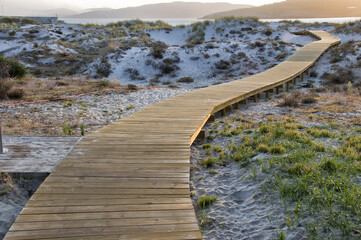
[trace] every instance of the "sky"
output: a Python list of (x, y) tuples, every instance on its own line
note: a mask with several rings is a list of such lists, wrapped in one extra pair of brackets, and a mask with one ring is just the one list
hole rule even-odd
[[(4, 11), (14, 11), (24, 9), (33, 9), (39, 10), (59, 8), (81, 9), (96, 8), (101, 8), (105, 7), (112, 8), (121, 8), (126, 7), (137, 6), (156, 3), (167, 2), (180, 1), (178, 0), (0, 0), (0, 7), (3, 7)], [(235, 4), (247, 4), (254, 5), (258, 6), (271, 3), (283, 1), (284, 0), (183, 0), (181, 1), (194, 2), (227, 2)]]

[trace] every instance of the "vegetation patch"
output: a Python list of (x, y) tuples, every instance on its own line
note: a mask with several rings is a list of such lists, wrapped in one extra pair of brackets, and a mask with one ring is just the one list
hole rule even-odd
[(197, 203), (198, 207), (203, 208), (203, 209), (207, 207), (216, 201), (217, 201), (218, 197), (216, 196), (212, 196), (204, 195), (200, 197), (197, 201)]
[(190, 83), (194, 82), (194, 79), (191, 77), (183, 77), (179, 79), (178, 78), (177, 82), (184, 83)]
[[(265, 182), (258, 186), (266, 202), (270, 202), (282, 205), (287, 217), (283, 218), (285, 226), (289, 229), (301, 227), (306, 230), (306, 235), (308, 239), (334, 239), (359, 239), (361, 235), (361, 221), (359, 217), (361, 213), (361, 188), (359, 180), (361, 176), (361, 139), (359, 127), (338, 120), (337, 114), (333, 116), (333, 122), (323, 118), (316, 118), (316, 112), (311, 119), (296, 115), (292, 117), (286, 116), (269, 117), (265, 114), (261, 120), (255, 121), (250, 120), (253, 116), (236, 116), (214, 123), (208, 132), (219, 142), (225, 141), (220, 147), (223, 151), (209, 153), (213, 161), (211, 170), (205, 170), (211, 174), (216, 170), (218, 174), (208, 178), (218, 182), (226, 176), (219, 177), (222, 168), (227, 166), (230, 162), (237, 162), (243, 174), (248, 171), (248, 176), (241, 176), (248, 185), (248, 181)], [(328, 103), (324, 103), (326, 97), (317, 94), (313, 91), (302, 93), (293, 93), (293, 98), (298, 100), (298, 107), (293, 112), (302, 110), (307, 111), (314, 108), (319, 108), (323, 105), (339, 105), (336, 101), (327, 98)], [(358, 93), (352, 92), (347, 98), (347, 91), (343, 89), (347, 104), (352, 106), (353, 112), (360, 104), (352, 105), (358, 98)], [(240, 129), (239, 135), (234, 135), (230, 138), (224, 138), (224, 132), (229, 132), (236, 128)], [(285, 229), (279, 229), (279, 239), (286, 239)], [(310, 96), (321, 101), (312, 101), (313, 105), (309, 105), (310, 101), (304, 102)], [(212, 142), (203, 145), (205, 151), (211, 148)], [(221, 199), (227, 204), (227, 196)]]

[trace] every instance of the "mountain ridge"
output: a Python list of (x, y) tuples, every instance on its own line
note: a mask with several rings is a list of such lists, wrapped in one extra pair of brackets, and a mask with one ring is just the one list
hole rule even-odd
[(220, 11), (225, 11), (243, 8), (253, 7), (252, 5), (238, 4), (233, 4), (221, 2), (215, 3), (186, 2), (185, 2), (176, 1), (178, 2), (151, 4), (144, 5), (137, 7), (132, 7), (116, 9), (90, 11), (83, 13), (70, 16), (70, 18), (200, 18), (205, 15), (214, 13)]
[(206, 15), (202, 18), (211, 19), (219, 17), (229, 16), (244, 17), (248, 16), (266, 19), (299, 18), (320, 18), (343, 17), (361, 17), (361, 1), (351, 0), (286, 0), (286, 1), (255, 7), (244, 9), (239, 9), (228, 11), (220, 11), (213, 14)]

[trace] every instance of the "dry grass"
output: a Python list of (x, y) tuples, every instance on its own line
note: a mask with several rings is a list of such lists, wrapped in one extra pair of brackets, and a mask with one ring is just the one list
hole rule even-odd
[[(284, 106), (284, 102), (289, 100), (296, 103), (298, 105), (292, 109), (291, 114), (281, 115), (275, 114), (268, 118), (279, 121), (293, 115), (297, 121), (312, 122), (312, 123), (319, 122), (323, 122), (331, 125), (334, 124), (342, 125), (344, 128), (348, 128), (352, 126), (361, 126), (361, 118), (360, 114), (357, 114), (361, 108), (361, 96), (359, 88), (353, 88), (350, 97), (347, 93), (347, 88), (341, 87), (337, 87), (333, 88), (327, 88), (307, 91), (301, 94), (298, 92), (294, 92), (280, 97), (280, 98), (272, 100), (279, 103), (278, 106)], [(312, 104), (306, 104), (302, 103), (304, 99), (306, 99), (311, 96), (311, 97), (318, 101)], [(257, 116), (260, 120), (263, 116)]]
[[(65, 135), (62, 130), (63, 122), (76, 123), (76, 126), (72, 126), (75, 135), (80, 135), (79, 131), (79, 127), (81, 123), (76, 120), (81, 116), (76, 116), (66, 117), (69, 115), (64, 113), (64, 117), (58, 117), (50, 116), (51, 112), (40, 113), (41, 109), (34, 107), (27, 111), (22, 111), (17, 114), (7, 114), (6, 109), (4, 108), (0, 108), (0, 121), (3, 128), (3, 134), (8, 135), (35, 136), (61, 136)], [(14, 89), (25, 89), (25, 95), (22, 100), (25, 101), (32, 101), (57, 98), (59, 97), (93, 92), (104, 89), (113, 88), (121, 85), (117, 82), (111, 81), (94, 81), (85, 79), (83, 78), (65, 77), (61, 79), (45, 79), (27, 78), (19, 80), (13, 79), (9, 79)], [(67, 98), (62, 105), (72, 104), (72, 105), (76, 104), (77, 100), (76, 98)], [(87, 131), (92, 131), (100, 127), (97, 125), (87, 125), (86, 127)], [(118, 91), (122, 94), (132, 91), (126, 88), (124, 90)], [(16, 100), (6, 100), (7, 102), (16, 102)], [(67, 107), (64, 107), (63, 111), (67, 111)], [(107, 94), (108, 92), (103, 93)]]
[(24, 89), (25, 93), (23, 99), (27, 101), (30, 101), (56, 98), (67, 95), (72, 95), (91, 92), (107, 88), (111, 88), (116, 87), (121, 85), (115, 81), (107, 81), (106, 83), (92, 80), (88, 80), (84, 78), (80, 77), (65, 77), (60, 79), (47, 79), (27, 78), (19, 80), (15, 79), (11, 79), (9, 80), (14, 88), (20, 89)]
[(318, 94), (311, 92), (307, 92), (307, 93), (299, 91), (297, 91), (287, 94), (280, 95), (281, 101), (279, 105), (279, 106), (284, 107), (290, 107), (295, 108), (300, 106), (303, 104), (308, 104), (317, 102), (317, 100)]
[(0, 196), (1, 196), (5, 195), (9, 193), (12, 188), (13, 190), (13, 181), (11, 175), (8, 173), (0, 173)]

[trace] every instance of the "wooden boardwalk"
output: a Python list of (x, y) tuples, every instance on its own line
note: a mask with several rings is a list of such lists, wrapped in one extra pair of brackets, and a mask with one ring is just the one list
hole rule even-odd
[(312, 34), (322, 40), (308, 44), (298, 51), (286, 61), (260, 74), (243, 79), (186, 93), (147, 107), (141, 111), (108, 126), (83, 138), (74, 149), (57, 167), (28, 202), (4, 239), (168, 239), (202, 239), (190, 196), (189, 184), (190, 170), (190, 146), (200, 132), (203, 126), (212, 115), (219, 111), (223, 113), (239, 106), (251, 97), (256, 101), (264, 92), (267, 98), (270, 92), (277, 91), (282, 87), (287, 89), (292, 82), (310, 68), (328, 48), (340, 43), (340, 39), (324, 31), (313, 31)]

